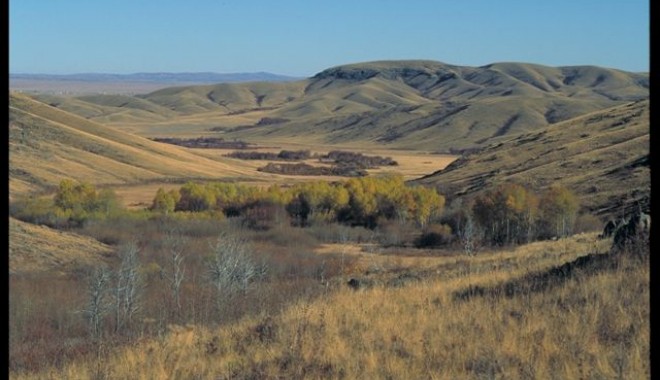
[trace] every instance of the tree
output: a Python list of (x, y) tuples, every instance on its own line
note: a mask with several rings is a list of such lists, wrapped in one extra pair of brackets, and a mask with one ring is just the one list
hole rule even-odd
[(468, 212), (465, 219), (462, 229), (458, 231), (458, 235), (464, 250), (465, 254), (468, 256), (473, 256), (475, 252), (477, 236), (477, 228), (473, 220), (472, 214)]
[(177, 314), (179, 314), (181, 310), (181, 299), (180, 301), (181, 285), (185, 275), (185, 268), (183, 264), (185, 259), (184, 252), (184, 247), (187, 245), (185, 239), (174, 231), (169, 231), (165, 239), (165, 244), (169, 252), (169, 260), (167, 270), (163, 271), (163, 275), (169, 282), (175, 304), (177, 308)]
[(209, 210), (216, 205), (216, 198), (214, 194), (210, 189), (203, 185), (191, 182), (189, 182), (180, 188), (180, 198), (176, 205), (175, 210), (188, 211), (202, 211)]
[(130, 327), (132, 323), (133, 317), (137, 314), (141, 307), (140, 301), (142, 288), (142, 281), (140, 275), (140, 265), (138, 256), (139, 248), (134, 242), (130, 242), (120, 248), (120, 252), (121, 262), (116, 274), (114, 292), (115, 331), (119, 332), (126, 326)]
[(120, 201), (115, 192), (111, 189), (103, 189), (98, 192), (96, 197), (96, 201), (94, 207), (94, 211), (99, 211), (106, 215), (110, 214), (113, 211), (119, 209), (120, 205)]
[(63, 210), (84, 211), (89, 212), (94, 211), (97, 206), (96, 200), (98, 196), (94, 186), (86, 182), (80, 183), (70, 179), (65, 179), (60, 182), (54, 198), (55, 205)]
[[(180, 200), (180, 193), (171, 191), (169, 192), (165, 191), (163, 188), (159, 188), (152, 202), (150, 209), (154, 211), (161, 212), (167, 214), (174, 211), (178, 200)], [(179, 194), (179, 196), (175, 198), (175, 194)]]
[(54, 204), (61, 209), (66, 210), (73, 209), (79, 202), (78, 195), (76, 191), (77, 183), (70, 179), (64, 179), (60, 181), (56, 194), (54, 198)]
[(88, 320), (92, 337), (97, 342), (101, 336), (102, 330), (102, 324), (103, 318), (110, 310), (109, 295), (111, 276), (111, 272), (104, 267), (99, 267), (94, 270), (89, 278), (88, 293), (88, 299), (86, 307), (82, 311)]
[(551, 187), (542, 194), (540, 201), (540, 214), (539, 227), (542, 238), (549, 238), (554, 236), (561, 237), (566, 237), (572, 233), (579, 207), (579, 202), (575, 194), (563, 186), (556, 185)]
[(530, 241), (533, 233), (532, 229), (538, 205), (537, 197), (519, 184), (507, 183), (498, 186), (494, 189), (485, 192), (476, 197), (472, 207), (472, 211), (476, 221), (482, 228), (486, 238), (491, 244), (500, 245)]
[(415, 206), (414, 217), (417, 223), (423, 228), (428, 225), (432, 218), (441, 213), (444, 207), (445, 202), (445, 198), (434, 189), (420, 186), (419, 186), (412, 189), (412, 194), (415, 201)]
[(211, 282), (218, 292), (218, 307), (220, 307), (225, 299), (232, 296), (238, 291), (246, 292), (251, 282), (265, 276), (267, 270), (265, 265), (258, 265), (253, 261), (249, 247), (246, 241), (240, 237), (232, 233), (222, 232), (218, 238), (216, 243), (212, 248), (212, 257), (208, 264), (208, 274)]

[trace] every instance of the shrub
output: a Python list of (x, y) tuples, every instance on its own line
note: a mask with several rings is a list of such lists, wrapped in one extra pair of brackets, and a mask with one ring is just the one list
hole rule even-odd
[(415, 241), (415, 246), (419, 248), (432, 247), (436, 247), (446, 245), (452, 242), (452, 232), (451, 227), (445, 224), (434, 224), (429, 226), (428, 226), (418, 239)]

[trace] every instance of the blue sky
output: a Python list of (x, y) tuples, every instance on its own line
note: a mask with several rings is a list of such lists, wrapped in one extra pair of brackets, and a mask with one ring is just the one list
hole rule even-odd
[(310, 76), (329, 67), (348, 63), (394, 59), (430, 59), (458, 65), (476, 66), (507, 61), (535, 63), (553, 66), (594, 65), (630, 71), (649, 71), (649, 39), (650, 29), (649, 1), (633, 0), (398, 0), (341, 0), (329, 1), (295, 0), (261, 1), (239, 0), (9, 0), (9, 61), (11, 73), (38, 73), (61, 74), (89, 72), (120, 73), (151, 72), (199, 72), (206, 71), (228, 73), (264, 71), (295, 76)]

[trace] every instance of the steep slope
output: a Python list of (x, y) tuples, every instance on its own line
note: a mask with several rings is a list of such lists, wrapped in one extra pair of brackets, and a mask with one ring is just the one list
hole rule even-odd
[(422, 184), (440, 186), (457, 195), (472, 195), (506, 181), (518, 182), (538, 190), (553, 184), (561, 184), (575, 191), (580, 197), (585, 209), (600, 215), (620, 214), (626, 208), (634, 207), (638, 203), (647, 208), (650, 201), (650, 165), (649, 161), (650, 143), (649, 101), (645, 100), (614, 107), (555, 124), (536, 132), (520, 134), (505, 141), (494, 144), (457, 160), (445, 169), (415, 181)]
[(56, 184), (63, 178), (71, 178), (88, 181), (97, 184), (117, 184), (169, 179), (215, 178), (245, 175), (240, 162), (213, 160), (179, 147), (154, 142), (147, 139), (115, 130), (36, 101), (25, 96), (12, 94), (10, 98), (9, 117), (9, 171), (10, 195), (33, 190), (43, 189)]

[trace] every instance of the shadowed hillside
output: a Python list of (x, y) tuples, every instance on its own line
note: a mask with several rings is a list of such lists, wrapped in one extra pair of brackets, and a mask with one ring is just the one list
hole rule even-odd
[[(227, 136), (240, 139), (303, 138), (318, 142), (338, 144), (357, 141), (388, 145), (399, 148), (431, 150), (444, 152), (485, 146), (489, 143), (504, 140), (513, 134), (533, 131), (551, 124), (616, 105), (647, 98), (649, 93), (648, 73), (632, 73), (592, 66), (553, 67), (520, 63), (497, 63), (479, 67), (456, 66), (433, 61), (383, 61), (346, 65), (327, 69), (308, 79), (296, 82), (276, 83), (255, 82), (169, 88), (136, 97), (139, 101), (111, 96), (81, 97), (54, 101), (52, 97), (47, 100), (63, 109), (122, 128), (131, 128), (137, 133), (154, 133), (149, 122), (157, 121), (162, 126), (175, 126), (189, 133), (225, 132)], [(262, 120), (278, 120), (278, 123), (267, 123)]]
[(649, 101), (640, 101), (592, 113), (551, 126), (541, 131), (510, 136), (509, 140), (490, 145), (480, 151), (459, 159), (445, 169), (416, 181), (422, 184), (441, 186), (452, 189), (459, 195), (471, 195), (506, 181), (520, 182), (534, 188), (541, 188), (558, 183), (572, 189), (581, 196), (582, 205), (592, 213), (603, 215), (617, 214), (623, 209), (633, 207), (638, 203), (647, 208), (650, 201), (650, 165), (649, 161), (650, 139)]

